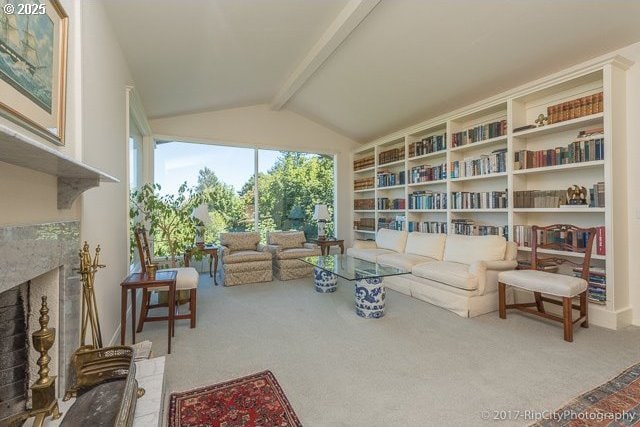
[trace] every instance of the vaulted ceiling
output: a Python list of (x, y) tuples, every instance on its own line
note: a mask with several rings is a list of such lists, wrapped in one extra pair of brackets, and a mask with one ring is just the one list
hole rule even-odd
[(290, 109), (360, 142), (364, 142), (434, 116), (446, 112), (605, 53), (640, 41), (640, 1), (626, 0), (308, 0), (111, 0), (103, 2), (129, 65), (146, 111), (151, 118), (261, 104)]

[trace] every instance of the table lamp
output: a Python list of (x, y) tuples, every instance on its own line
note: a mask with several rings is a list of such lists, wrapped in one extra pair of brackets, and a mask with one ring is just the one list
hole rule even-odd
[(316, 204), (315, 207), (314, 213), (312, 218), (317, 221), (318, 231), (318, 239), (322, 240), (326, 239), (325, 226), (327, 221), (330, 217), (327, 206), (324, 204)]
[(209, 215), (208, 208), (207, 204), (201, 204), (194, 209), (192, 213), (192, 218), (194, 218), (196, 223), (195, 230), (196, 230), (195, 237), (195, 242), (196, 246), (200, 247), (204, 247), (204, 234), (205, 226), (211, 223), (211, 219)]

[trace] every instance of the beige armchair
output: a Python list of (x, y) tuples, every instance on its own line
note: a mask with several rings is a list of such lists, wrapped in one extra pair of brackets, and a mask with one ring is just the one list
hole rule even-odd
[(267, 282), (272, 280), (272, 255), (264, 245), (260, 244), (260, 236), (258, 232), (230, 232), (226, 233), (220, 233), (220, 243), (222, 247), (222, 261), (224, 276), (224, 286), (230, 286), (250, 283)]
[(303, 231), (286, 231), (284, 232), (274, 232), (268, 233), (267, 238), (268, 243), (267, 248), (273, 255), (273, 274), (280, 280), (290, 280), (310, 276), (313, 270), (313, 266), (297, 259), (297, 258), (309, 256), (321, 256), (321, 249), (316, 244), (307, 243)]

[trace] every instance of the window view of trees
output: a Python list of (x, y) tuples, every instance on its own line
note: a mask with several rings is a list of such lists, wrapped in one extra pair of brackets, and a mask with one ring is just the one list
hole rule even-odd
[[(260, 231), (264, 241), (267, 232), (278, 230), (303, 230), (308, 239), (317, 236), (316, 222), (312, 218), (315, 204), (327, 204), (330, 214), (334, 211), (334, 162), (332, 156), (298, 152), (258, 150), (257, 205), (255, 195), (255, 167), (253, 163), (256, 154), (253, 149), (173, 142), (156, 146), (156, 181), (166, 194), (173, 194), (180, 185), (185, 183), (197, 194), (205, 194), (211, 222), (205, 228), (205, 241), (219, 243), (219, 233), (227, 231)], [(156, 256), (166, 256), (167, 246), (162, 243), (162, 236), (154, 236)], [(327, 222), (328, 235), (333, 235), (333, 219)]]

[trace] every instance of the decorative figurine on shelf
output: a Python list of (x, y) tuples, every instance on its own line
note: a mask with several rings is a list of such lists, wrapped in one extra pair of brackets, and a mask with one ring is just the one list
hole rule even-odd
[(539, 126), (542, 126), (546, 124), (547, 124), (548, 118), (548, 116), (543, 115), (545, 114), (540, 114), (536, 120), (535, 119), (535, 123)]
[(81, 336), (81, 346), (85, 346), (85, 339), (87, 331), (87, 327), (91, 325), (93, 347), (96, 349), (103, 347), (102, 340), (101, 331), (94, 289), (94, 285), (95, 273), (101, 268), (107, 267), (99, 263), (100, 246), (96, 246), (95, 255), (92, 261), (88, 244), (85, 240), (82, 250), (79, 252), (80, 262), (80, 268), (77, 270), (80, 272), (83, 285)]
[(567, 201), (568, 205), (577, 206), (587, 206), (587, 192), (586, 188), (578, 185), (573, 185), (567, 189)]

